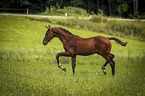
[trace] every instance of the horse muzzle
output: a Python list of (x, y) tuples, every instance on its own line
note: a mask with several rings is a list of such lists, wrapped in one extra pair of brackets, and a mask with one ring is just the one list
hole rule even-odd
[(48, 42), (47, 41), (43, 41), (43, 45), (47, 45)]

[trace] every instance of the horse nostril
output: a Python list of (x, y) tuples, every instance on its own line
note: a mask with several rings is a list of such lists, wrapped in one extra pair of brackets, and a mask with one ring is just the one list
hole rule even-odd
[(43, 45), (47, 45), (48, 42), (47, 41), (43, 41)]
[(45, 44), (46, 46), (46, 43), (42, 42), (44, 46)]

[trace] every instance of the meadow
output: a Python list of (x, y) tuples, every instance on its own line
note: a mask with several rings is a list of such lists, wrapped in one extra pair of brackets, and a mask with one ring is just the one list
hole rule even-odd
[[(60, 22), (61, 20), (66, 22), (70, 20), (64, 19), (32, 18), (9, 16), (0, 16), (0, 95), (3, 96), (67, 96), (96, 96), (144, 96), (145, 94), (145, 61), (145, 42), (135, 38), (135, 39), (128, 36), (122, 36), (114, 34), (110, 34), (103, 32), (99, 31), (99, 32), (86, 29), (79, 27), (73, 28), (62, 24), (57, 22), (58, 21)], [(61, 62), (66, 69), (66, 72), (64, 72), (58, 68), (55, 57), (58, 52), (64, 51), (63, 47), (60, 41), (56, 37), (46, 47), (42, 43), (46, 30), (45, 25), (50, 25), (53, 27), (61, 27), (68, 30), (72, 33), (79, 36), (84, 37), (100, 36), (111, 37), (116, 37), (120, 39), (126, 43), (127, 40), (128, 44), (125, 48), (119, 45), (112, 41), (112, 49), (111, 53), (115, 54), (116, 57), (114, 59), (116, 63), (116, 76), (112, 78), (110, 65), (106, 66), (107, 75), (105, 76), (102, 71), (101, 67), (106, 61), (100, 56), (96, 54), (89, 56), (77, 56), (76, 74), (72, 75), (71, 61), (70, 58), (61, 57)]]

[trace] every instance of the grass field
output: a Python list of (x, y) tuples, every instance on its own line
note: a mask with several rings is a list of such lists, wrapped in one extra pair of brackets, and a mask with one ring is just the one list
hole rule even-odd
[(141, 41), (135, 40), (129, 37), (120, 37), (114, 36), (126, 42), (127, 40), (128, 44), (125, 48), (119, 45), (112, 41), (112, 49), (111, 53), (115, 54), (116, 70), (116, 76), (112, 78), (110, 65), (106, 66), (107, 75), (104, 77), (101, 67), (106, 61), (100, 56), (96, 54), (89, 56), (78, 56), (77, 58), (76, 75), (73, 77), (72, 73), (71, 63), (70, 58), (61, 57), (61, 62), (67, 71), (64, 72), (58, 68), (55, 57), (58, 52), (62, 52), (64, 50), (62, 45), (60, 41), (56, 38), (53, 39), (52, 42), (45, 46), (42, 45), (42, 41), (44, 37), (46, 30), (45, 25), (49, 25), (49, 24), (53, 27), (62, 27), (68, 30), (74, 34), (78, 35), (82, 37), (90, 37), (99, 35), (107, 37), (111, 37), (114, 35), (108, 35), (104, 33), (100, 33), (94, 32), (88, 30), (80, 29), (75, 29), (60, 25), (50, 22), (46, 19), (46, 21), (34, 18), (35, 19), (23, 17), (5, 16), (0, 16), (0, 95), (3, 96), (49, 96), (83, 96), (81, 95), (88, 96), (95, 96), (93, 95), (100, 96), (144, 96), (145, 94), (145, 61), (145, 42)]

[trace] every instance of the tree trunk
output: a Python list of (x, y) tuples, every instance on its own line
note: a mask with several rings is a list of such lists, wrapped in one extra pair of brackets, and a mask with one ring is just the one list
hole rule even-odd
[(108, 0), (109, 4), (109, 11), (111, 17), (111, 9), (110, 0)]
[(138, 0), (136, 0), (136, 12), (138, 12)]
[(87, 12), (90, 12), (90, 4), (89, 0), (88, 1), (88, 8)]
[(51, 14), (51, 5), (49, 5), (49, 11)]
[(97, 14), (99, 14), (99, 0), (97, 0)]
[(137, 0), (134, 0), (133, 4), (134, 10), (134, 14), (135, 16), (136, 9), (135, 4), (136, 6), (135, 1)]
[(138, 0), (134, 0), (133, 4), (134, 10), (134, 16), (138, 11)]

